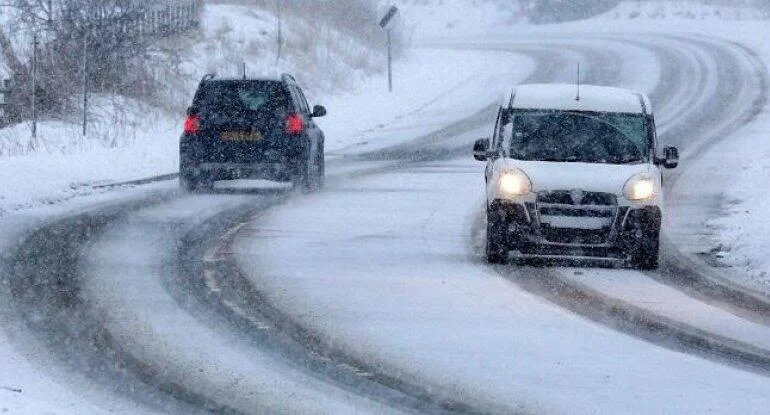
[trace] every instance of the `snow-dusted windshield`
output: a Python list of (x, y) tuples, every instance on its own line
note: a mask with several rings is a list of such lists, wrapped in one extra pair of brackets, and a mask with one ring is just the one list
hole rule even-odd
[(649, 156), (648, 135), (644, 116), (636, 114), (564, 112), (542, 111), (517, 111), (512, 118), (512, 135), (510, 149), (511, 157), (522, 160), (568, 162), (607, 163), (620, 164), (646, 161)]

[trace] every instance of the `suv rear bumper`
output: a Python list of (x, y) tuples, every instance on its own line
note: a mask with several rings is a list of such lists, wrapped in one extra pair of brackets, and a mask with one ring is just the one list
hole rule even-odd
[(287, 163), (202, 163), (197, 168), (198, 174), (204, 174), (212, 180), (253, 179), (262, 179), (278, 181), (291, 181), (296, 174), (299, 166), (292, 166)]
[(533, 204), (496, 200), (491, 204), (489, 214), (501, 215), (507, 225), (507, 243), (508, 249), (516, 251), (523, 257), (547, 258), (552, 257), (559, 258), (563, 257), (597, 259), (610, 259), (627, 260), (628, 254), (647, 238), (652, 236), (656, 237), (660, 229), (662, 216), (661, 209), (656, 206), (632, 207), (619, 205), (606, 225), (601, 227), (581, 227), (579, 218), (573, 227), (555, 227), (540, 221), (538, 210)]
[(180, 174), (186, 179), (211, 181), (222, 180), (247, 179), (260, 179), (286, 182), (294, 180), (298, 174), (300, 167), (299, 163), (203, 163), (194, 166), (186, 165), (180, 166)]
[(251, 146), (245, 145), (239, 147), (227, 146), (219, 148), (199, 138), (187, 136), (183, 136), (180, 145), (180, 173), (184, 176), (196, 179), (215, 180), (244, 179), (262, 179), (280, 181), (290, 181), (298, 175), (303, 164), (307, 158), (307, 147), (306, 140), (295, 139), (292, 144), (278, 149), (271, 149), (256, 145)]

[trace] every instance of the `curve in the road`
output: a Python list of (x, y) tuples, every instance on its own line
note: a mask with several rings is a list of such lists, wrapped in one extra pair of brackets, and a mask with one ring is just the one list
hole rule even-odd
[[(79, 297), (78, 263), (81, 250), (105, 227), (133, 209), (121, 207), (109, 214), (100, 213), (65, 220), (32, 234), (13, 256), (13, 265), (8, 272), (14, 285), (14, 297), (30, 327), (41, 334), (53, 348), (56, 343), (70, 343), (65, 360), (80, 353), (103, 363), (98, 366), (119, 379), (128, 372), (150, 386), (202, 409), (218, 412), (238, 412), (215, 400), (205, 391), (191, 390), (182, 384), (168, 384), (158, 377), (157, 370), (121, 351), (121, 346), (101, 324), (97, 310), (91, 308), (92, 304)], [(398, 406), (419, 411), (451, 410), (472, 411), (460, 402), (445, 402), (432, 398), (426, 390), (415, 385), (402, 385), (363, 362), (347, 361), (329, 345), (321, 345), (298, 326), (282, 321), (282, 316), (259, 304), (258, 291), (252, 299), (242, 297), (245, 286), (229, 291), (237, 297), (222, 298), (224, 284), (247, 284), (239, 281), (235, 270), (231, 268), (210, 270), (222, 273), (213, 278), (221, 282), (219, 295), (207, 304), (218, 314), (225, 314), (225, 320), (237, 329), (253, 332), (257, 319), (242, 315), (226, 303), (240, 302), (244, 305), (236, 310), (251, 310), (283, 330), (298, 346), (294, 358), (304, 353), (304, 358), (312, 362), (311, 371), (327, 377), (329, 369), (318, 356), (337, 362), (335, 372), (343, 365), (353, 366), (353, 377), (338, 373), (335, 382), (346, 388), (362, 380), (355, 373), (370, 373), (373, 390), (391, 389), (404, 400)], [(707, 82), (702, 80), (707, 64), (694, 55), (699, 67), (688, 64), (683, 67), (697, 76), (674, 71), (663, 78), (671, 83), (688, 78), (689, 88), (663, 84), (651, 95), (665, 107), (680, 105), (672, 124), (685, 120), (692, 125), (703, 125), (702, 129), (694, 129), (691, 134), (702, 134), (713, 139), (750, 118), (750, 110), (734, 112), (730, 122), (726, 120), (710, 135), (703, 134), (708, 128), (708, 123), (697, 121), (712, 121), (719, 108), (709, 98), (728, 99), (742, 108), (747, 106), (736, 101), (745, 95), (735, 94), (735, 85), (726, 85), (710, 97), (696, 94)], [(506, 50), (528, 54), (540, 63), (531, 81), (568, 81), (571, 71), (566, 63), (577, 53), (590, 63), (586, 80), (597, 83), (616, 83), (620, 69), (618, 56), (605, 50), (555, 41), (555, 45), (510, 47)], [(409, 163), (453, 157), (467, 150), (467, 143), (444, 145), (445, 140), (489, 122), (490, 107), (446, 129), (412, 143), (361, 157), (365, 159), (399, 161)], [(228, 230), (228, 226), (218, 226), (206, 235), (186, 235), (181, 256), (191, 264), (201, 251), (190, 241), (215, 240)], [(212, 296), (211, 285), (199, 285), (207, 270), (193, 267), (187, 275), (198, 280), (191, 287), (198, 287), (201, 298)], [(254, 212), (246, 209), (233, 216), (224, 215), (214, 221), (220, 225), (242, 221)], [(663, 59), (679, 53), (664, 45), (655, 47), (655, 52)], [(72, 313), (80, 314), (91, 331), (84, 336), (83, 327), (72, 324)], [(721, 58), (734, 60), (733, 52), (725, 46)], [(626, 316), (612, 321), (627, 324), (634, 321)], [(676, 326), (678, 335), (696, 335)], [(42, 313), (35, 309), (43, 303), (50, 305)], [(648, 333), (655, 333), (654, 326), (645, 321)], [(634, 311), (631, 307), (616, 303), (614, 307)], [(673, 92), (684, 98), (667, 99)], [(723, 350), (709, 342), (711, 351)], [(755, 108), (760, 97), (750, 101)], [(747, 357), (742, 360), (749, 366), (752, 360)], [(730, 343), (729, 339), (717, 339), (723, 344)], [(119, 369), (109, 367), (119, 361)], [(74, 242), (68, 239), (73, 235), (78, 235)], [(721, 67), (720, 74), (730, 69)], [(716, 42), (708, 42), (710, 49)], [(705, 41), (698, 50), (704, 50)], [(692, 105), (694, 100), (702, 106)], [(47, 259), (41, 262), (32, 258)], [(688, 48), (695, 48), (693, 41)]]
[[(97, 379), (114, 378), (117, 383), (125, 384), (125, 376), (133, 376), (148, 385), (151, 390), (156, 389), (182, 401), (204, 410), (225, 413), (240, 412), (214, 399), (205, 392), (191, 390), (181, 383), (169, 382), (162, 377), (158, 368), (147, 364), (128, 352), (103, 324), (99, 311), (90, 301), (86, 301), (80, 296), (81, 282), (77, 266), (81, 252), (108, 224), (118, 220), (134, 210), (160, 203), (162, 199), (175, 197), (175, 192), (139, 202), (136, 206), (118, 206), (63, 220), (32, 233), (11, 256), (11, 266), (7, 273), (13, 288), (13, 298), (29, 326), (55, 351), (58, 344), (69, 344), (68, 348), (55, 352), (63, 361), (71, 361), (71, 356), (82, 356), (87, 362), (80, 365), (80, 369)], [(472, 411), (458, 402), (444, 401), (437, 404), (420, 386), (399, 384), (398, 380), (379, 375), (371, 368), (353, 368), (358, 372), (373, 373), (374, 381), (384, 381), (384, 387), (407, 389), (420, 403), (417, 407), (434, 413), (436, 409)], [(539, 82), (565, 75), (563, 62), (558, 59), (559, 53), (551, 48), (530, 53), (540, 58), (536, 77)], [(477, 116), (456, 125), (482, 124), (488, 121), (487, 112), (481, 112)], [(605, 59), (606, 65), (596, 64), (598, 68), (614, 67), (610, 62), (617, 59)], [(433, 143), (418, 139), (422, 147), (430, 147)], [(92, 373), (93, 368), (100, 368), (99, 377)], [(251, 211), (243, 210), (241, 218), (247, 217)], [(447, 134), (456, 134), (457, 130), (447, 130)], [(147, 398), (136, 394), (134, 398)], [(607, 72), (602, 76), (612, 76)], [(411, 161), (420, 157), (410, 157)]]

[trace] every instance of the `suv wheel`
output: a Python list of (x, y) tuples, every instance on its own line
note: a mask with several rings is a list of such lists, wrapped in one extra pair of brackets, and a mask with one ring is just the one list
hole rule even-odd
[(498, 212), (488, 209), (487, 212), (487, 220), (486, 253), (486, 258), (489, 263), (500, 264), (506, 263), (508, 259), (508, 249), (506, 241), (506, 222), (505, 217)]
[(311, 159), (304, 162), (298, 173), (293, 180), (295, 188), (301, 188), (303, 191), (308, 193), (320, 191), (324, 185), (324, 162), (323, 155), (320, 154)]
[(182, 176), (180, 174), (179, 180), (180, 188), (186, 192), (190, 192), (195, 191), (198, 187), (197, 181), (191, 178)]
[(325, 161), (322, 146), (318, 152), (312, 165), (309, 172), (311, 178), (311, 191), (318, 191), (322, 190), (325, 184)]
[(180, 186), (184, 191), (191, 192), (209, 191), (214, 189), (214, 183), (209, 174), (201, 173), (194, 173), (188, 168), (180, 168), (179, 180)]
[(325, 186), (325, 156), (323, 144), (319, 148), (318, 162), (319, 166), (318, 174), (319, 174), (318, 180), (319, 184), (319, 190)]
[(630, 249), (630, 255), (629, 262), (632, 267), (643, 270), (653, 270), (659, 268), (659, 258), (660, 230), (644, 232), (644, 235), (637, 241), (636, 245)]
[(179, 180), (180, 188), (185, 191), (190, 192), (194, 191), (199, 187), (197, 176), (194, 174), (193, 169), (185, 164), (180, 165)]

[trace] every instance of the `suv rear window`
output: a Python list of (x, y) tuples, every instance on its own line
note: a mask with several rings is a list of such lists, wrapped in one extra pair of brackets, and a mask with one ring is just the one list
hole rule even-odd
[(283, 118), (289, 111), (291, 107), (291, 101), (282, 83), (274, 81), (245, 81), (211, 81), (204, 85), (196, 98), (195, 103), (204, 119), (215, 124), (237, 121), (268, 121), (275, 118)]

